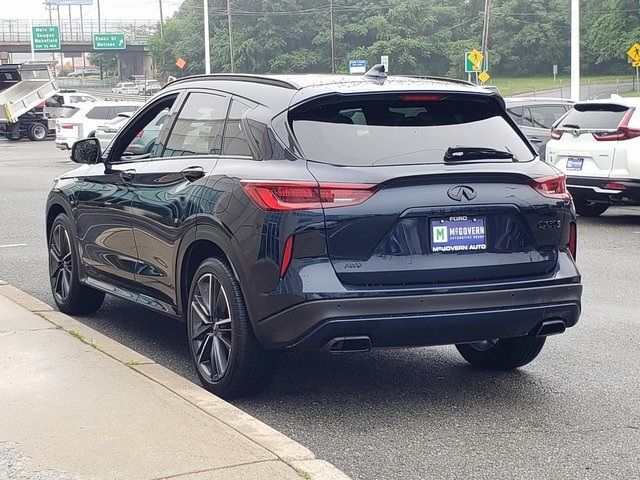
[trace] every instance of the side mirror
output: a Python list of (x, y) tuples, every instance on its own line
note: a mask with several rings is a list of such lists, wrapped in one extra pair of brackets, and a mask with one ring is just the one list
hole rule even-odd
[(76, 163), (85, 164), (96, 164), (100, 162), (101, 156), (101, 148), (99, 140), (96, 138), (87, 138), (76, 142), (73, 144), (71, 154), (71, 160)]

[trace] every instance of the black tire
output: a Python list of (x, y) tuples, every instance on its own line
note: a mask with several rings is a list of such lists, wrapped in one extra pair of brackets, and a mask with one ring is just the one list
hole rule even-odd
[(491, 370), (512, 370), (523, 366), (534, 360), (539, 354), (545, 343), (546, 337), (526, 336), (522, 337), (508, 338), (491, 341), (455, 345), (464, 359), (472, 365), (479, 368)]
[(585, 200), (578, 198), (574, 198), (574, 203), (577, 213), (582, 216), (589, 217), (595, 217), (600, 215), (606, 211), (609, 207), (609, 205), (605, 203), (599, 203), (589, 202)]
[(55, 219), (52, 225), (48, 241), (49, 274), (52, 293), (58, 309), (64, 313), (78, 315), (94, 313), (100, 308), (104, 300), (105, 294), (80, 283), (78, 279), (78, 258), (76, 244), (71, 224), (66, 214), (60, 213)]
[(35, 141), (41, 141), (47, 138), (48, 131), (46, 126), (40, 123), (34, 123), (29, 126), (28, 132), (28, 136), (30, 140)]
[[(255, 394), (270, 382), (275, 366), (275, 353), (262, 348), (255, 336), (238, 282), (229, 266), (218, 258), (208, 258), (201, 263), (192, 278), (185, 310), (188, 338), (192, 358), (202, 385), (208, 390), (222, 398), (235, 398)], [(223, 365), (225, 358), (227, 363)]]
[(10, 132), (6, 132), (4, 135), (6, 140), (13, 141), (17, 141), (21, 139), (19, 138), (14, 138)]

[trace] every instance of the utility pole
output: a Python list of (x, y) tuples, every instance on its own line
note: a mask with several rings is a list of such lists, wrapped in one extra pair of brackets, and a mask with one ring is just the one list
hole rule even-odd
[(100, 0), (97, 0), (97, 7), (98, 25), (98, 33), (101, 33), (101, 13), (100, 4)]
[(231, 0), (227, 0), (226, 5), (227, 3), (227, 11), (228, 27), (229, 37), (230, 59), (230, 73), (234, 73), (235, 69), (234, 60), (234, 51), (233, 44), (232, 25), (231, 4)]
[(334, 11), (334, 7), (333, 0), (330, 0), (330, 21), (331, 43), (331, 73), (336, 73), (335, 48), (335, 32)]
[(159, 25), (161, 39), (164, 39), (163, 30), (163, 22), (164, 24), (163, 15), (162, 4), (162, 0), (159, 0), (159, 4), (160, 22), (160, 27)]
[(208, 0), (203, 0), (204, 27), (204, 37), (205, 45), (204, 43), (205, 51), (205, 74), (211, 74), (210, 53), (210, 49), (209, 26), (209, 17)]
[(571, 0), (571, 99), (574, 101), (580, 101), (580, 17), (579, 0)]
[[(52, 26), (53, 26), (52, 12), (52, 6), (49, 2), (49, 0), (47, 0), (46, 5), (48, 10), (49, 16), (49, 25)], [(52, 52), (52, 61), (54, 62), (56, 61), (55, 56), (55, 52)], [(54, 70), (55, 72), (55, 68), (54, 66)]]
[[(490, 16), (491, 0), (485, 0), (484, 21), (483, 25), (482, 42), (482, 47), (483, 63), (487, 63), (488, 40), (489, 36), (489, 24)], [(481, 70), (485, 70), (484, 65), (481, 68)]]

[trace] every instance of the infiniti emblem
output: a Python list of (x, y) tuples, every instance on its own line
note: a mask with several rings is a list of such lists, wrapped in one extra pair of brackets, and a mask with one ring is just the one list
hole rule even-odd
[(464, 199), (470, 201), (476, 198), (477, 194), (475, 190), (472, 187), (464, 185), (459, 185), (450, 188), (447, 193), (449, 197), (453, 200), (460, 202)]

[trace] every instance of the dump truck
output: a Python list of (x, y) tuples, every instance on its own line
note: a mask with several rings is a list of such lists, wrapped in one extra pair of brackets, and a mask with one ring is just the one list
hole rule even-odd
[(27, 62), (19, 64), (8, 64), (0, 65), (0, 133), (10, 140), (18, 140), (26, 137), (35, 141), (44, 140), (51, 131), (47, 117), (44, 111), (44, 102), (58, 92), (50, 62)]

